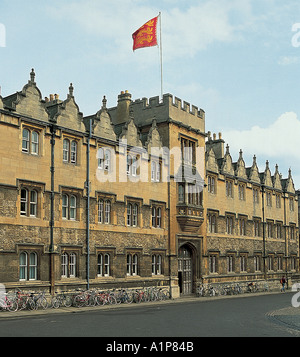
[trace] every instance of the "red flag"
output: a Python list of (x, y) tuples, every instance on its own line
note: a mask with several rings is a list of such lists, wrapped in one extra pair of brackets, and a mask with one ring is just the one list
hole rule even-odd
[(147, 47), (155, 46), (158, 44), (157, 37), (157, 28), (158, 16), (149, 21), (141, 27), (135, 32), (133, 33), (132, 37), (134, 42), (133, 45), (133, 51), (140, 48)]

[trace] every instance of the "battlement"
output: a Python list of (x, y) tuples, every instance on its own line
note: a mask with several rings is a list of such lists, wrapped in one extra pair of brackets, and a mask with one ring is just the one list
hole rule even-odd
[(194, 105), (191, 106), (189, 102), (183, 101), (179, 98), (170, 94), (165, 94), (163, 95), (163, 99), (161, 102), (159, 96), (152, 97), (148, 99), (148, 98), (143, 97), (142, 99), (137, 99), (132, 103), (135, 107), (139, 107), (139, 109), (149, 109), (154, 107), (171, 106), (171, 105), (174, 107), (199, 118), (204, 119), (205, 115), (205, 114), (204, 110)]

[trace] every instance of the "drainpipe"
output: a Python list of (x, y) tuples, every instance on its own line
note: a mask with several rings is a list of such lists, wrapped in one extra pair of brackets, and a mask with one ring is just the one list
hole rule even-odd
[(89, 289), (90, 285), (90, 142), (92, 130), (92, 121), (90, 118), (89, 123), (89, 131), (87, 141), (87, 166), (86, 181), (85, 185), (87, 192), (87, 197), (86, 216), (87, 214), (86, 221), (86, 234), (87, 256), (86, 268), (87, 282), (87, 289)]
[(265, 230), (265, 214), (264, 197), (264, 191), (265, 187), (266, 186), (262, 185), (262, 214), (263, 232), (263, 265), (264, 279), (267, 280), (266, 267), (266, 247)]
[(55, 137), (57, 128), (53, 123), (51, 126), (50, 124), (51, 138), (51, 165), (50, 169), (51, 175), (51, 187), (50, 210), (50, 244), (49, 248), (50, 258), (50, 293), (53, 295), (55, 291), (55, 274), (54, 253), (54, 240), (53, 235), (54, 237), (54, 200), (55, 196), (54, 189), (54, 182), (55, 164), (54, 157), (55, 141)]

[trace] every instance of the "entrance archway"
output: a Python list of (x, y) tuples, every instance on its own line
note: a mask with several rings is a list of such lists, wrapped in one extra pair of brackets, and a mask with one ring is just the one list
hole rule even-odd
[(180, 291), (181, 294), (186, 295), (192, 294), (193, 290), (193, 264), (192, 253), (191, 249), (187, 246), (185, 245), (179, 249), (178, 256), (178, 275)]

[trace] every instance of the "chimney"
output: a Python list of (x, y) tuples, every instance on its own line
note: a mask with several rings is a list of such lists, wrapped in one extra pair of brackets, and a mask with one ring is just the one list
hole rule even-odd
[(126, 89), (125, 93), (123, 90), (118, 97), (117, 113), (116, 118), (116, 124), (118, 124), (126, 122), (129, 118), (129, 109), (131, 102), (131, 95)]
[(222, 138), (222, 134), (220, 133), (219, 132), (219, 137), (217, 140), (216, 135), (214, 132), (213, 136), (213, 140), (210, 140), (206, 142), (207, 151), (208, 151), (212, 148), (215, 154), (216, 158), (217, 159), (224, 158), (224, 146), (225, 142)]

